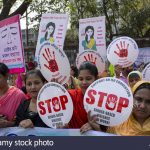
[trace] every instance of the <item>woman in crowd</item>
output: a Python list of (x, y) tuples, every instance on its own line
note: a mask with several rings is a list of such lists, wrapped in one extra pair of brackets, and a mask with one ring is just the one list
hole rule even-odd
[(89, 62), (85, 62), (80, 66), (79, 70), (78, 81), (79, 79), (80, 87), (81, 89), (68, 90), (69, 94), (70, 93), (73, 103), (73, 115), (71, 120), (68, 125), (70, 129), (71, 128), (80, 128), (83, 124), (87, 123), (88, 119), (87, 118), (87, 114), (84, 108), (83, 101), (84, 96), (85, 92), (89, 86), (90, 85), (98, 78), (98, 72), (97, 67), (93, 64)]
[[(36, 104), (38, 93), (41, 88), (45, 83), (46, 82), (39, 70), (35, 70), (27, 73), (26, 80), (26, 87), (27, 91), (30, 95), (31, 96), (31, 100), (29, 102), (28, 100), (23, 102), (19, 107), (17, 111), (16, 124), (22, 127), (27, 128), (34, 127), (32, 126), (44, 127), (46, 126), (42, 121), (39, 116), (37, 112)], [(71, 128), (80, 128), (83, 124), (87, 123), (87, 114), (84, 108), (83, 101), (84, 96), (85, 92), (89, 85), (95, 81), (97, 79), (98, 75), (98, 71), (95, 65), (89, 62), (86, 62), (82, 64), (79, 69), (79, 74), (78, 78), (80, 82), (80, 85), (81, 89), (77, 89), (69, 90), (68, 91), (71, 96), (73, 103), (74, 108), (73, 113), (73, 115), (70, 122), (64, 127)], [(65, 128), (63, 127), (57, 127), (60, 128)]]
[(142, 80), (142, 74), (138, 71), (133, 71), (129, 73), (127, 79), (128, 79), (128, 83), (131, 88), (133, 88), (133, 87), (137, 82)]
[(132, 65), (128, 67), (124, 68), (121, 68), (123, 67), (119, 65), (115, 65), (114, 68), (115, 73), (115, 77), (121, 80), (127, 84), (128, 84), (128, 80), (127, 79), (128, 75), (132, 70), (133, 72), (133, 66)]
[[(132, 90), (133, 92), (134, 102), (134, 106), (132, 114), (130, 116), (127, 121), (126, 121), (120, 125), (113, 127), (109, 127), (107, 130), (107, 132), (116, 134), (121, 135), (127, 136), (146, 135), (150, 135), (150, 82), (146, 81), (138, 81), (134, 86)], [(90, 112), (88, 115), (89, 122), (87, 124), (83, 125), (81, 129), (81, 133), (82, 133), (91, 129), (101, 131), (101, 130), (100, 126), (96, 123), (96, 116), (90, 116)]]
[(31, 100), (25, 100), (24, 102), (20, 104), (19, 108), (17, 109), (16, 118), (16, 125), (20, 125), (18, 126), (25, 128), (35, 127), (33, 126), (40, 127), (47, 127), (43, 122), (39, 116), (37, 112), (37, 109), (36, 105), (38, 93), (39, 91), (46, 82), (45, 78), (43, 76), (39, 70), (30, 70), (26, 75), (25, 81), (26, 87), (26, 89), (31, 98), (29, 99)]
[(7, 82), (9, 74), (9, 70), (7, 66), (5, 64), (1, 63), (0, 64), (0, 126), (1, 128), (14, 126), (15, 122), (16, 111), (18, 107), (23, 100), (25, 100), (25, 96), (23, 92), (17, 88), (13, 86), (9, 86)]

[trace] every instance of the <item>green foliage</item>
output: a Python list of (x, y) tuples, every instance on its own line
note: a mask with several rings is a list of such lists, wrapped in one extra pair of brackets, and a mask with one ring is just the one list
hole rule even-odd
[(60, 0), (62, 1), (58, 0), (33, 0), (32, 3), (29, 8), (30, 10), (28, 11), (36, 13), (36, 15), (34, 17), (30, 18), (29, 23), (31, 24), (36, 21), (38, 23), (34, 25), (35, 30), (38, 30), (41, 17), (43, 13), (63, 13), (67, 12), (67, 8), (68, 8), (67, 6), (69, 1), (67, 0)]
[(75, 0), (71, 1), (68, 7), (69, 7), (69, 12), (71, 23), (71, 27), (75, 27), (78, 28), (79, 19), (84, 18), (94, 17), (99, 15), (98, 8), (96, 5), (96, 0)]
[(33, 0), (1, 0), (0, 3), (0, 20), (2, 20), (11, 16), (18, 14), (23, 15), (32, 1)]
[(114, 37), (114, 36), (118, 36), (127, 35), (131, 37), (144, 37), (144, 35), (150, 28), (150, 0), (107, 0), (100, 0), (98, 4), (101, 9), (103, 10), (101, 13), (101, 14), (106, 16), (107, 26), (107, 34), (110, 39)]
[[(127, 35), (133, 37), (144, 37), (145, 33), (150, 29), (150, 0), (60, 0), (11, 0), (3, 1), (5, 0), (0, 0), (0, 11), (1, 9), (0, 20), (1, 20), (11, 15), (11, 9), (17, 2), (24, 5), (17, 10), (16, 13), (20, 13), (23, 14), (30, 3), (30, 6), (28, 10), (28, 14), (33, 12), (37, 14), (33, 17), (29, 19), (29, 24), (31, 24), (36, 21), (37, 23), (35, 26), (38, 31), (38, 28), (41, 16), (44, 13), (68, 13), (69, 15), (70, 23), (71, 27), (71, 31), (75, 30), (75, 32), (68, 32), (67, 37), (69, 33), (70, 35), (74, 34), (74, 37), (77, 37), (76, 34), (78, 30), (79, 26), (79, 19), (84, 18), (96, 17), (104, 15), (106, 16), (106, 31), (107, 39), (111, 39), (116, 36), (125, 35)], [(13, 16), (15, 13), (12, 13)], [(15, 6), (18, 7), (18, 5)]]

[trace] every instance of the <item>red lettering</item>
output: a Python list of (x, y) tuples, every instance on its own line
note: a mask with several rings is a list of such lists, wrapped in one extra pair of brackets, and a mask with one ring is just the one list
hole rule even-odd
[(123, 106), (124, 108), (128, 107), (129, 101), (127, 98), (120, 97), (118, 107), (117, 108), (117, 112), (121, 113), (122, 111)]
[(60, 105), (58, 97), (54, 97), (53, 99), (52, 97), (52, 103), (54, 111), (56, 112), (60, 111), (61, 108)]
[(97, 93), (100, 95), (98, 103), (99, 108), (100, 107), (102, 107), (102, 104), (105, 96), (107, 96), (107, 93), (101, 92)]
[(52, 112), (51, 109), (51, 104), (50, 106), (51, 99), (47, 99), (49, 100), (45, 100), (46, 105), (47, 103), (48, 112), (51, 113)]
[(116, 105), (118, 97), (116, 95), (110, 94), (109, 94), (107, 98), (106, 105), (105, 103), (106, 109), (110, 110), (114, 110), (116, 107)]
[(62, 110), (66, 110), (66, 104), (68, 103), (68, 99), (66, 95), (63, 95), (59, 97), (54, 97), (51, 99), (46, 100), (44, 101), (40, 101), (38, 104), (39, 109), (40, 107), (40, 113), (41, 115), (45, 115), (47, 110), (49, 112), (47, 113), (52, 113), (53, 111), (55, 112), (59, 112), (62, 108)]
[(43, 103), (45, 102), (41, 101), (38, 103), (38, 107), (40, 108), (40, 113), (41, 115), (45, 115), (46, 114), (46, 110), (43, 105), (45, 104)]
[(68, 99), (66, 95), (62, 95), (61, 97), (60, 95), (60, 100), (62, 108), (62, 110), (66, 110), (66, 103), (68, 103)]
[(96, 95), (97, 94), (95, 90), (89, 90), (88, 93), (89, 98), (86, 98), (86, 102), (89, 104), (94, 104), (95, 103), (95, 99), (94, 95)]

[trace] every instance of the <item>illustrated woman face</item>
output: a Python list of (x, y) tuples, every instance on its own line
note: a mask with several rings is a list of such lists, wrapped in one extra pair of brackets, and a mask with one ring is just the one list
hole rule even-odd
[(47, 32), (50, 34), (52, 34), (54, 30), (54, 27), (53, 26), (49, 26), (47, 29)]
[(16, 22), (15, 24), (14, 22), (13, 24), (2, 27), (0, 32), (1, 36), (0, 36), (2, 43), (4, 46), (2, 47), (7, 47), (7, 46), (11, 47), (17, 44), (17, 39), (19, 39), (19, 35), (18, 32), (19, 32), (17, 26)]
[(90, 36), (88, 37), (92, 36), (93, 32), (93, 30), (91, 29), (89, 29), (86, 31), (86, 35)]

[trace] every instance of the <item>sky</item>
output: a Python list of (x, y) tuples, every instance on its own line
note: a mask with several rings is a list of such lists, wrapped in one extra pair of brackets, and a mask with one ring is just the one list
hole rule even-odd
[[(20, 0), (16, 1), (16, 2), (13, 6), (10, 11), (11, 13), (15, 11), (13, 10), (16, 10), (20, 5), (22, 1), (21, 0), (19, 1)], [(26, 17), (21, 18), (23, 17), (21, 15), (20, 25), (21, 23), (21, 29), (26, 29)], [(35, 13), (31, 12), (28, 16), (28, 17), (32, 17), (36, 15)], [(29, 26), (28, 28), (31, 28), (34, 24), (30, 25)], [(25, 15), (26, 14), (22, 15), (25, 16)]]
[[(20, 19), (21, 29), (26, 29), (26, 17)], [(33, 13), (31, 13), (27, 16), (30, 17), (31, 17), (31, 18), (35, 16), (37, 14)], [(36, 22), (31, 24), (30, 25), (29, 23), (28, 28), (32, 28), (33, 26)]]

